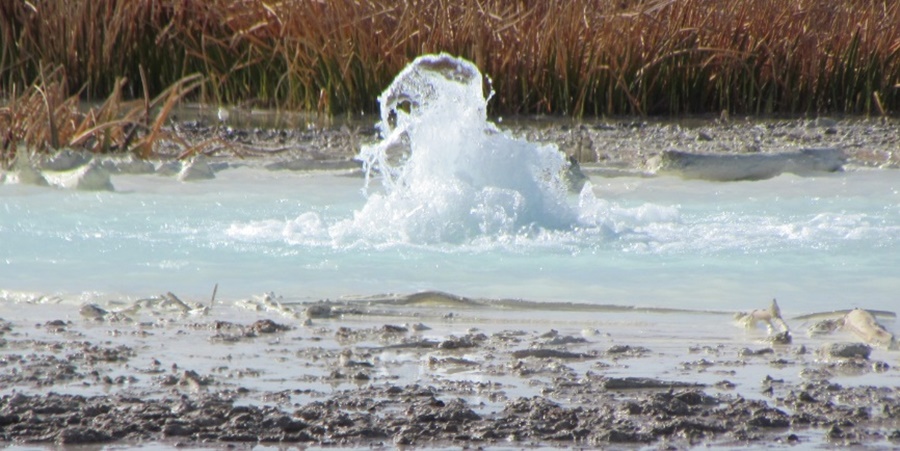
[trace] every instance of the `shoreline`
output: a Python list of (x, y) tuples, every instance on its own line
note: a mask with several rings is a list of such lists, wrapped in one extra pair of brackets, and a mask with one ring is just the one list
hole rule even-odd
[[(900, 169), (900, 154), (894, 151), (900, 144), (900, 120), (893, 118), (869, 118), (857, 116), (838, 118), (760, 118), (724, 119), (717, 117), (694, 117), (650, 119), (633, 117), (572, 119), (549, 116), (489, 117), (500, 130), (537, 144), (552, 144), (590, 170), (619, 170), (625, 173), (648, 173), (653, 159), (668, 149), (705, 155), (770, 155), (810, 148), (838, 149), (845, 154), (847, 167)], [(377, 117), (321, 121), (289, 121), (295, 128), (284, 128), (278, 119), (259, 119), (259, 113), (231, 113), (231, 121), (218, 128), (211, 113), (197, 115), (192, 121), (182, 123), (188, 143), (198, 143), (213, 136), (238, 144), (257, 145), (247, 156), (273, 160), (275, 169), (292, 169), (292, 162), (306, 161), (313, 165), (319, 161), (326, 170), (328, 162), (353, 159), (361, 146), (378, 140)], [(223, 157), (235, 156), (234, 152), (221, 148)], [(305, 169), (303, 165), (293, 164), (296, 169)]]
[(239, 305), (176, 303), (163, 297), (130, 305), (102, 306), (102, 313), (73, 306), (22, 304), (0, 307), (3, 395), (0, 399), (0, 440), (12, 445), (157, 444), (161, 446), (215, 446), (227, 443), (290, 443), (345, 447), (482, 447), (488, 449), (571, 446), (655, 446), (732, 448), (748, 446), (825, 445), (897, 446), (900, 441), (900, 378), (896, 352), (872, 346), (866, 353), (837, 354), (830, 349), (859, 341), (851, 334), (807, 335), (807, 320), (788, 319), (794, 340), (773, 342), (763, 327), (741, 328), (729, 315), (718, 313), (595, 310), (543, 311), (537, 320), (528, 304), (476, 303), (437, 292), (404, 297), (337, 302), (283, 303), (270, 297), (258, 297)]
[[(808, 175), (863, 169), (900, 170), (900, 120), (884, 118), (796, 119), (745, 118), (737, 121), (711, 117), (649, 120), (631, 118), (575, 120), (552, 117), (495, 118), (493, 124), (511, 136), (541, 145), (555, 144), (576, 166), (569, 176), (576, 192), (585, 176), (669, 176), (725, 182), (766, 179), (785, 173)], [(14, 166), (0, 173), (0, 183), (35, 183), (75, 189), (112, 190), (109, 175), (153, 173), (191, 181), (213, 178), (219, 170), (247, 166), (277, 171), (338, 171), (361, 172), (361, 163), (355, 159), (361, 147), (379, 140), (374, 118), (297, 124), (295, 117), (287, 124), (276, 118), (258, 118), (269, 113), (231, 113), (229, 122), (219, 123), (210, 113), (199, 110), (163, 129), (169, 138), (161, 140), (153, 158), (144, 161), (129, 154), (97, 154), (63, 149), (52, 153), (31, 156), (23, 169)], [(186, 153), (186, 149), (202, 150), (202, 154)]]
[[(375, 297), (331, 303), (286, 301), (263, 297), (233, 303), (190, 303), (166, 295), (91, 308), (46, 298), (0, 303), (0, 441), (13, 447), (97, 444), (156, 446), (214, 446), (291, 443), (344, 447), (479, 447), (494, 449), (576, 446), (668, 447), (839, 446), (900, 447), (900, 371), (897, 351), (863, 345), (845, 330), (810, 336), (811, 319), (788, 319), (792, 337), (773, 340), (761, 326), (740, 327), (728, 312), (670, 311), (621, 307), (549, 309), (536, 303), (473, 303), (456, 295)], [(499, 122), (500, 128), (538, 143), (555, 143), (590, 175), (650, 176), (648, 163), (670, 148), (705, 155), (778, 155), (807, 148), (838, 148), (847, 155), (846, 169), (900, 168), (898, 122), (865, 119), (827, 120), (722, 121), (711, 118), (685, 124), (620, 120), (588, 122)], [(205, 162), (208, 177), (228, 167), (251, 165), (273, 170), (338, 170), (356, 173), (358, 146), (376, 139), (372, 126), (328, 125), (310, 129), (239, 128), (197, 121), (179, 123), (172, 131), (190, 143), (217, 140)], [(171, 165), (183, 149), (174, 145), (152, 171), (161, 175), (185, 174)], [(123, 160), (108, 167), (112, 174), (134, 163)]]

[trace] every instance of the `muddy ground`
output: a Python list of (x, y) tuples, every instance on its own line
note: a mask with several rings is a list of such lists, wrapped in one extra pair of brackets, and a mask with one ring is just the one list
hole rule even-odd
[(7, 319), (0, 324), (0, 442), (32, 445), (115, 444), (175, 446), (221, 446), (228, 443), (326, 445), (345, 447), (470, 447), (492, 449), (531, 447), (661, 447), (665, 448), (812, 445), (900, 447), (900, 375), (896, 351), (869, 347), (846, 333), (808, 337), (803, 323), (793, 322), (793, 335), (772, 340), (764, 329), (745, 330), (734, 323), (729, 315), (697, 312), (668, 313), (556, 306), (554, 312), (528, 311), (528, 305), (466, 305), (457, 299), (430, 295), (393, 302), (353, 302), (286, 305), (256, 300), (176, 312), (159, 307), (103, 309), (29, 302), (0, 309)]
[[(900, 168), (900, 120), (893, 118), (858, 118), (770, 119), (703, 117), (659, 120), (626, 118), (573, 120), (543, 117), (492, 119), (502, 129), (532, 142), (553, 143), (584, 166), (625, 171), (645, 171), (654, 157), (667, 150), (704, 154), (767, 154), (793, 152), (803, 149), (835, 148), (845, 152), (848, 167)], [(219, 123), (208, 116), (181, 122), (169, 131), (179, 137), (178, 144), (162, 151), (164, 155), (173, 156), (183, 152), (185, 141), (211, 155), (242, 157), (249, 161), (261, 158), (273, 169), (345, 168), (359, 166), (352, 160), (361, 146), (379, 139), (374, 118), (359, 118), (325, 121), (264, 121), (249, 112), (232, 114), (229, 123)]]
[[(469, 447), (495, 449), (530, 447), (694, 447), (861, 445), (878, 448), (900, 447), (900, 372), (897, 352), (863, 346), (850, 334), (811, 338), (800, 323), (791, 340), (769, 341), (765, 331), (744, 331), (727, 316), (705, 316), (689, 327), (696, 314), (683, 312), (677, 321), (642, 314), (619, 319), (619, 313), (577, 312), (578, 321), (535, 320), (548, 314), (534, 311), (511, 321), (505, 307), (486, 312), (456, 305), (372, 312), (370, 303), (329, 306), (296, 306), (289, 311), (216, 307), (208, 311), (152, 311), (136, 315), (132, 309), (119, 314), (108, 304), (99, 316), (76, 305), (59, 305), (42, 298), (0, 308), (0, 443), (36, 445), (105, 444), (183, 446), (272, 443), (353, 447)], [(648, 160), (665, 150), (738, 154), (775, 153), (808, 148), (839, 148), (847, 155), (847, 168), (900, 168), (900, 122), (894, 119), (806, 119), (754, 121), (716, 118), (656, 122), (630, 119), (575, 122), (532, 118), (499, 122), (502, 128), (535, 142), (553, 142), (587, 168), (626, 172), (645, 171)], [(254, 163), (276, 170), (353, 169), (359, 146), (378, 137), (374, 125), (360, 120), (284, 128), (259, 127), (239, 122), (221, 124), (201, 119), (180, 122), (167, 132), (179, 138), (162, 156), (177, 157), (188, 143), (231, 164)]]

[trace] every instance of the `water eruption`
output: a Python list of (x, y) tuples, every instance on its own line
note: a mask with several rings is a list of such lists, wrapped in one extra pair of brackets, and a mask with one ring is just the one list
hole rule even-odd
[[(380, 234), (379, 241), (425, 243), (460, 243), (479, 236), (529, 235), (541, 230), (570, 228), (578, 216), (567, 202), (567, 187), (563, 176), (569, 162), (554, 144), (540, 145), (511, 137), (487, 119), (487, 103), (491, 95), (484, 96), (484, 76), (472, 62), (443, 54), (420, 56), (405, 68), (379, 98), (381, 106), (380, 141), (362, 148), (357, 158), (362, 161), (366, 176), (367, 203), (351, 220), (335, 225), (337, 234)], [(377, 175), (381, 179), (383, 190), (374, 193), (369, 182)]]

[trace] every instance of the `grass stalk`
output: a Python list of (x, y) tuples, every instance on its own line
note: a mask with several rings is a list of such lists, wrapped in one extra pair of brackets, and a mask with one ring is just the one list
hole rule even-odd
[(147, 99), (172, 87), (188, 74), (203, 73), (204, 82), (191, 96), (202, 102), (253, 105), (333, 114), (376, 111), (378, 94), (407, 63), (420, 54), (445, 51), (473, 60), (494, 82), (493, 112), (505, 114), (650, 115), (717, 113), (723, 110), (738, 114), (890, 114), (900, 109), (900, 2), (848, 0), (749, 0), (738, 2), (715, 0), (570, 0), (566, 1), (444, 0), (415, 1), (375, 0), (283, 1), (237, 0), (182, 1), (178, 0), (51, 0), (40, 2), (2, 2), (0, 9), (0, 98), (8, 99), (40, 82), (43, 67), (60, 68), (67, 82), (63, 98), (79, 93), (83, 99), (106, 98), (121, 83), (122, 98), (142, 98)]

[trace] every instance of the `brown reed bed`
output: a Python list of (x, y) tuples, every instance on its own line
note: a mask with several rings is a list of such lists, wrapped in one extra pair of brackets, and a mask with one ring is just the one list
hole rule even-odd
[(163, 127), (173, 109), (184, 96), (202, 84), (202, 78), (197, 74), (179, 79), (154, 99), (150, 99), (148, 90), (141, 101), (124, 101), (122, 94), (123, 79), (117, 80), (112, 92), (102, 104), (84, 107), (78, 94), (69, 95), (66, 78), (58, 66), (53, 71), (41, 72), (39, 81), (18, 94), (15, 87), (0, 111), (0, 167), (9, 168), (21, 146), (30, 151), (39, 152), (64, 148), (82, 149), (95, 153), (130, 151), (140, 158), (147, 158), (155, 154), (155, 147), (161, 139), (179, 142), (188, 154), (198, 150), (198, 145), (191, 146)]
[[(0, 96), (6, 104), (29, 89), (53, 93), (60, 98), (102, 99), (113, 93), (116, 99), (139, 99), (164, 92), (188, 74), (200, 73), (205, 77), (194, 97), (203, 103), (244, 104), (336, 114), (376, 111), (378, 95), (407, 63), (420, 54), (444, 51), (473, 60), (491, 79), (496, 96), (491, 106), (496, 114), (629, 115), (674, 115), (728, 112), (734, 114), (888, 114), (900, 110), (900, 2), (889, 0), (564, 0), (287, 0), (267, 2), (256, 0), (48, 0), (0, 2)], [(46, 85), (46, 68), (57, 68), (65, 82), (58, 87)]]

